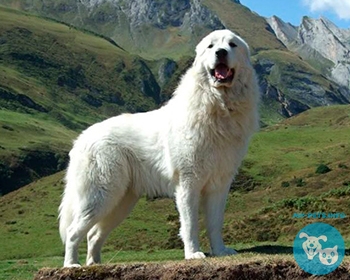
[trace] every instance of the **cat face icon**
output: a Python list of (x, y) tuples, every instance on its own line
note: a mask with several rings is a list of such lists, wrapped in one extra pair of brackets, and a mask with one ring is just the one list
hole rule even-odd
[(319, 250), (319, 259), (322, 264), (327, 265), (327, 266), (332, 265), (337, 262), (338, 258), (338, 253), (337, 251), (338, 247), (337, 245), (332, 248), (327, 248)]
[(306, 241), (303, 242), (302, 247), (307, 256), (309, 260), (312, 260), (322, 248), (322, 246), (319, 241), (320, 240), (327, 241), (327, 237), (324, 235), (318, 236), (320, 237), (310, 236), (305, 232), (301, 232), (299, 235), (299, 238), (306, 238)]

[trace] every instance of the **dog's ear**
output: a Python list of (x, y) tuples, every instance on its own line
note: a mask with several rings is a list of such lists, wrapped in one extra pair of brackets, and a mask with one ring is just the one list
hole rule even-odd
[(322, 235), (318, 237), (318, 240), (323, 240), (325, 243), (327, 240), (327, 236), (323, 235)]
[(241, 54), (244, 58), (246, 60), (244, 65), (251, 65), (251, 61), (250, 59), (251, 55), (249, 46), (248, 45), (240, 36), (236, 35), (236, 40), (239, 40), (240, 42), (241, 47), (239, 49), (241, 53)]
[(299, 234), (299, 238), (305, 238), (303, 237), (309, 238), (308, 234), (304, 233), (306, 232), (302, 232)]
[(199, 57), (203, 55), (205, 51), (208, 47), (210, 44), (210, 42), (208, 38), (207, 39), (208, 35), (207, 37), (204, 37), (198, 44), (195, 49), (196, 55), (195, 54), (195, 59), (193, 63), (194, 66), (197, 65), (199, 58)]

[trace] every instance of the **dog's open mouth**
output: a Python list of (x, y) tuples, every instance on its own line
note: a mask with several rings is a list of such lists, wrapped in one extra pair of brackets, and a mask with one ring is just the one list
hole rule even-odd
[(225, 64), (224, 63), (220, 63), (214, 67), (216, 68), (211, 70), (211, 74), (215, 79), (217, 81), (221, 83), (225, 83), (230, 82), (233, 80), (235, 72), (235, 70), (230, 68)]
[(316, 250), (316, 248), (309, 248), (308, 246), (308, 252), (310, 256), (313, 256), (315, 254)]

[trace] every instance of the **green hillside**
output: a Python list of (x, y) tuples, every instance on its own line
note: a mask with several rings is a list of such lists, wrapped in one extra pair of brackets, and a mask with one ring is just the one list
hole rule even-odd
[(268, 26), (264, 18), (252, 12), (246, 7), (240, 4), (235, 3), (231, 0), (224, 0), (214, 1), (206, 0), (202, 2), (210, 9), (214, 11), (225, 24), (226, 28), (233, 30), (243, 37), (249, 45), (253, 54), (255, 54), (263, 50), (272, 49), (279, 49), (288, 52), (284, 45), (275, 37), (273, 33), (269, 31)]
[(34, 114), (26, 114), (3, 109), (0, 112), (0, 193), (5, 194), (16, 188), (20, 187), (40, 178), (61, 170), (66, 167), (67, 157), (67, 152), (70, 148), (73, 140), (78, 133), (69, 129), (51, 118), (46, 114), (42, 113)]
[[(78, 132), (93, 123), (122, 112), (146, 111), (156, 108), (160, 101), (160, 89), (150, 70), (144, 61), (127, 53), (110, 40), (77, 30), (73, 27), (27, 14), (18, 11), (0, 7), (0, 153), (0, 193), (5, 193), (41, 177), (63, 169), (67, 161), (67, 153), (71, 146), (71, 141)], [(47, 166), (41, 166), (45, 159)]]
[[(72, 27), (5, 8), (0, 8), (0, 22), (1, 42), (0, 46), (1, 72), (1, 93), (5, 98), (2, 107), (30, 112), (46, 112), (66, 125), (75, 128), (84, 127), (93, 121), (125, 111), (148, 110), (154, 108), (159, 96), (159, 89), (152, 84), (152, 73), (147, 73), (147, 67), (144, 62), (121, 49), (110, 41), (100, 37), (79, 31)], [(28, 96), (27, 102), (20, 99), (21, 94)], [(141, 88), (145, 88), (144, 93)]]
[[(276, 125), (263, 130), (254, 137), (243, 168), (230, 194), (226, 214), (224, 235), (227, 242), (239, 248), (253, 244), (281, 244), (290, 247), (296, 234), (302, 227), (316, 219), (301, 219), (293, 218), (293, 213), (322, 211), (326, 213), (331, 212), (348, 212), (350, 191), (350, 144), (348, 138), (350, 134), (350, 106), (336, 106), (332, 107), (314, 109)], [(43, 178), (27, 186), (0, 198), (0, 248), (0, 260), (53, 256), (62, 256), (63, 250), (58, 233), (57, 211), (63, 188), (63, 173), (58, 173), (49, 177)], [(136, 207), (129, 218), (116, 230), (112, 234), (104, 248), (104, 252), (109, 255), (120, 250), (141, 250), (178, 249), (182, 246), (178, 236), (178, 218), (174, 203), (171, 199), (161, 199), (150, 201), (143, 198)], [(349, 245), (350, 231), (348, 225), (350, 217), (342, 219), (330, 219), (326, 221), (338, 228)], [(331, 169), (326, 173), (316, 171), (322, 163)], [(201, 236), (202, 242), (208, 243), (203, 230)], [(85, 248), (81, 247), (81, 253), (85, 254)], [(208, 250), (207, 244), (204, 249)]]

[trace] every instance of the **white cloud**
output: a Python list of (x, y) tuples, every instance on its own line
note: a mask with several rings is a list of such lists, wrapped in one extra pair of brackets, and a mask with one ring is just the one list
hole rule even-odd
[(350, 0), (303, 0), (303, 3), (309, 8), (311, 12), (322, 12), (326, 11), (333, 12), (341, 19), (348, 20), (350, 20)]

